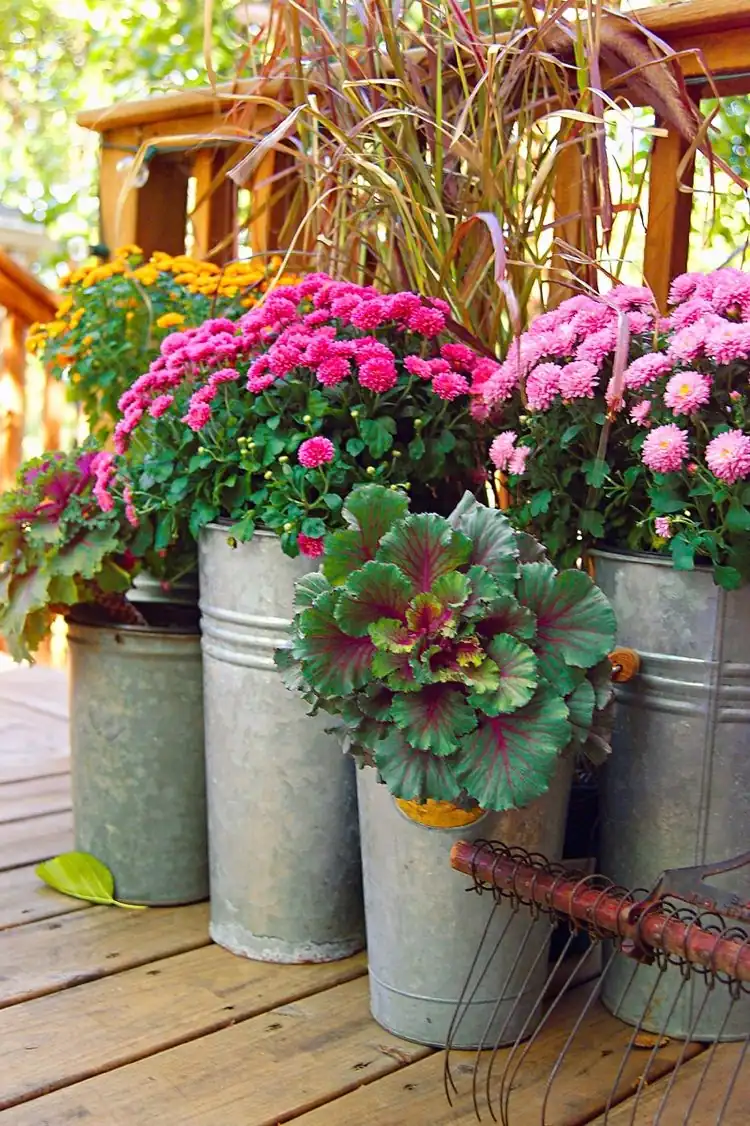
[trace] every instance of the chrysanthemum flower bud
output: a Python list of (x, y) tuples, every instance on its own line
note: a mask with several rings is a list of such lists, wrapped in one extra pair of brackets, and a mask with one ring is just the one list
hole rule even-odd
[(303, 421), (306, 425), (312, 422), (312, 416), (308, 414), (307, 414), (303, 416)]
[(269, 470), (265, 472), (264, 477), (265, 480), (269, 480), (273, 478), (273, 472)]
[(278, 459), (280, 463), (284, 464), (288, 462), (290, 458), (286, 455), (281, 455)]
[(289, 522), (286, 522), (283, 527), (283, 530), (288, 533), (292, 531), (294, 527), (293, 523)]
[(371, 476), (375, 474), (377, 469), (373, 466), (368, 466), (366, 470), (367, 474)]
[(350, 413), (351, 417), (355, 419), (359, 418), (359, 411), (356, 409), (352, 409)]

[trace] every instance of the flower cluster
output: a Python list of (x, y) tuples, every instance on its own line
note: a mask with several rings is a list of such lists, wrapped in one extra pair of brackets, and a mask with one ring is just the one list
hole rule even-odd
[[(235, 318), (258, 302), (280, 270), (281, 260), (236, 262), (223, 267), (183, 255), (173, 257), (157, 250), (146, 262), (138, 246), (119, 247), (111, 261), (92, 267), (80, 267), (61, 281), (65, 294), (53, 322), (32, 326), (27, 343), (57, 377), (66, 380), (71, 400), (82, 403), (92, 430), (103, 436), (110, 430), (120, 396), (157, 355), (163, 339), (173, 330), (201, 324), (211, 313)], [(282, 276), (283, 283), (296, 279)]]
[(187, 520), (194, 536), (206, 522), (221, 517), (240, 522), (233, 535), (250, 537), (256, 523), (281, 534), (284, 550), (319, 556), (325, 531), (340, 520), (341, 500), (356, 483), (369, 480), (411, 489), (415, 506), (448, 509), (466, 486), (481, 489), (487, 477), (482, 465), (488, 412), (482, 388), (500, 366), (447, 336), (448, 306), (407, 292), (390, 295), (314, 273), (296, 284), (276, 286), (259, 305), (234, 321), (220, 316), (167, 336), (147, 371), (121, 396), (113, 446), (122, 459), (116, 481), (110, 467), (100, 481), (99, 495), (106, 506), (110, 492), (128, 486), (136, 512), (153, 514), (175, 533), (180, 516)]
[(728, 267), (708, 274), (688, 273), (672, 282), (668, 315), (660, 316), (648, 289), (620, 285), (604, 296), (577, 296), (536, 319), (527, 333), (515, 341), (499, 371), (484, 384), (487, 407), (502, 410), (502, 430), (490, 447), (490, 459), (509, 479), (514, 519), (537, 530), (557, 558), (569, 563), (589, 544), (669, 551), (677, 567), (691, 568), (700, 556), (712, 561), (717, 582), (731, 589), (750, 577), (750, 429), (746, 415), (750, 369), (750, 273)]

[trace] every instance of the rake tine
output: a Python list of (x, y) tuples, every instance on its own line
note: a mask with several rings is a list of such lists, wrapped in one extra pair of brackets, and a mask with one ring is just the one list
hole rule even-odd
[(555, 1080), (561, 1069), (568, 1052), (590, 1010), (599, 998), (601, 991), (601, 986), (619, 953), (618, 949), (614, 945), (599, 978), (592, 982), (588, 997), (557, 1059), (548, 1079), (541, 1110), (541, 1121), (543, 1125), (546, 1121), (546, 1112), (549, 1099)]
[[(450, 1070), (450, 1054), (452, 1050), (453, 1038), (460, 1024), (459, 1016), (471, 980), (478, 963), (496, 912), (501, 904), (495, 899), (474, 957), (469, 970), (448, 1030), (443, 1072), (444, 1088), (448, 1103), (452, 1106), (451, 1090), (457, 1094), (457, 1089)], [(510, 915), (503, 928), (490, 957), (490, 962), (494, 957), (514, 916)], [(487, 969), (485, 966), (485, 970), (476, 983), (467, 1002), (467, 1006), (474, 997)]]
[(750, 1034), (747, 1035), (739, 1055), (716, 1121), (716, 1126), (721, 1126), (735, 1087), (746, 1057), (750, 1048)]
[[(733, 997), (728, 1008), (721, 1026), (713, 1043), (710, 1050), (706, 1054), (706, 1059), (689, 1104), (683, 1118), (683, 1126), (689, 1123), (691, 1115), (697, 1101), (702, 1085), (715, 1058), (716, 1052), (722, 1035), (734, 1006), (735, 998)], [(707, 989), (707, 997), (711, 991)]]
[[(544, 1000), (547, 989), (558, 969), (566, 957), (568, 951), (578, 932), (574, 927), (571, 932), (561, 952), (549, 973), (535, 1004), (528, 1016), (511, 1049), (501, 1081), (498, 1099), (501, 1112), (502, 1126), (509, 1126), (509, 1105), (514, 1080), (527, 1056), (539, 1037), (550, 1016), (562, 998), (567, 987), (589, 953), (588, 949), (584, 951), (571, 971), (564, 986), (540, 1021), (526, 1045), (515, 1067), (511, 1074), (511, 1065), (515, 1054), (522, 1041), (527, 1027)], [(487, 1082), (487, 1097), (490, 1098), (488, 1073)]]
[[(696, 1015), (691, 1025), (687, 1038), (684, 1040), (680, 1054), (669, 1077), (667, 1085), (656, 1112), (652, 1126), (658, 1126), (679, 1072), (684, 1064), (687, 1051), (694, 1037), (695, 1032), (702, 1018), (705, 1007), (711, 995), (712, 987), (706, 982), (705, 995), (699, 1007)], [(730, 1005), (712, 1050), (713, 1052), (726, 1025), (732, 1006)]]
[[(627, 1047), (624, 1053), (605, 1107), (602, 1126), (606, 1126), (613, 1106), (613, 1101), (618, 1091), (628, 1061), (633, 1051), (638, 1037), (641, 1033), (644, 1018), (646, 1013), (649, 1009), (659, 987), (662, 982), (666, 968), (666, 963), (661, 962), (658, 966), (659, 970), (640, 1019), (634, 1028)], [(640, 967), (640, 963), (636, 963), (636, 970), (632, 976), (620, 1000), (619, 1004), (621, 1005), (635, 977), (635, 974)]]
[[(489, 1030), (503, 1001), (504, 995), (512, 980), (525, 949), (526, 944), (535, 926), (539, 922), (538, 918), (532, 915), (523, 940), (519, 945), (517, 953), (486, 1027), (485, 1035)], [(512, 1006), (501, 1027), (494, 1042), (488, 1066), (486, 1089), (488, 1091), (492, 1071), (505, 1030), (514, 1013), (518, 1003), (518, 998), (516, 1004)], [(481, 1049), (477, 1051), (472, 1081), (472, 1098), (476, 1115), (481, 1120), (479, 1109), (478, 1084), (479, 1070), (482, 1054)], [(547, 939), (545, 938), (524, 980), (524, 985), (538, 965), (540, 958), (547, 950)], [(488, 1108), (493, 1121), (497, 1121), (489, 1094), (487, 1096)], [(524, 993), (522, 987), (519, 997)]]

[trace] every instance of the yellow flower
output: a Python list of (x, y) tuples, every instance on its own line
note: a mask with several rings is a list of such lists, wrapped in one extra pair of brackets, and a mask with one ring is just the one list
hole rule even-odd
[(235, 285), (221, 285), (218, 291), (220, 295), (225, 297), (232, 298), (236, 295), (238, 291), (238, 287)]
[(93, 342), (94, 338), (92, 335), (86, 335), (82, 341), (82, 346), (88, 346)]
[(57, 313), (58, 320), (64, 318), (71, 309), (74, 303), (72, 297), (68, 296), (63, 300), (58, 308)]
[(79, 308), (75, 310), (70, 318), (70, 328), (73, 329), (77, 327), (84, 315), (85, 311), (83, 307), (79, 307)]
[(152, 266), (144, 265), (132, 272), (132, 277), (145, 286), (149, 286), (155, 283), (158, 279), (158, 271)]
[(156, 322), (157, 326), (161, 328), (167, 328), (179, 326), (185, 323), (185, 318), (180, 314), (171, 312), (173, 313), (166, 313), (159, 317)]
[(130, 321), (134, 318), (134, 314), (131, 310), (126, 313), (126, 321)]
[(143, 253), (142, 248), (134, 244), (125, 244), (115, 250), (114, 255), (115, 258), (127, 258), (133, 256), (141, 255)]
[(175, 282), (179, 284), (186, 285), (196, 284), (197, 276), (194, 272), (182, 272), (175, 277)]
[(67, 329), (67, 325), (62, 321), (58, 320), (54, 320), (46, 326), (47, 337), (54, 338), (63, 334)]

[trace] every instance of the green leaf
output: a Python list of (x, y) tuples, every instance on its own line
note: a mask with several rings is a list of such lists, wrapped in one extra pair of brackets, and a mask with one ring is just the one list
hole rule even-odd
[(353, 458), (358, 456), (365, 450), (365, 442), (359, 438), (351, 438), (346, 443), (346, 450)]
[(581, 468), (584, 478), (588, 484), (595, 488), (601, 488), (605, 481), (609, 470), (607, 462), (601, 459), (592, 459), (583, 462)]
[(668, 515), (683, 511), (686, 506), (686, 501), (672, 484), (662, 484), (649, 489), (649, 494), (654, 511), (658, 514)]
[(512, 594), (503, 592), (487, 604), (481, 617), (476, 622), (477, 633), (486, 638), (490, 638), (498, 634), (509, 634), (530, 642), (536, 634), (536, 618), (533, 612), (517, 600)]
[(515, 712), (494, 717), (480, 716), (478, 728), (466, 737), (454, 768), (458, 781), (483, 809), (499, 810), (523, 808), (546, 791), (556, 772), (560, 753), (570, 740), (571, 731), (565, 702), (548, 686), (542, 686), (528, 704)]
[(306, 518), (301, 525), (301, 533), (315, 539), (323, 538), (326, 533), (326, 527), (324, 521), (318, 518)]
[(409, 444), (408, 451), (410, 458), (415, 461), (420, 460), (425, 456), (426, 448), (423, 438), (418, 434)]
[(713, 573), (716, 583), (725, 590), (738, 590), (743, 584), (743, 577), (739, 570), (730, 566), (717, 566), (714, 567)]
[(519, 600), (537, 616), (537, 635), (532, 647), (537, 654), (541, 674), (563, 692), (573, 688), (565, 666), (589, 668), (601, 660), (613, 648), (616, 630), (615, 616), (607, 598), (584, 572), (573, 570), (557, 572), (550, 563), (522, 564), (517, 592)]
[(391, 794), (400, 799), (422, 802), (428, 799), (439, 801), (456, 801), (461, 789), (455, 777), (451, 758), (440, 758), (428, 752), (418, 750), (410, 746), (399, 730), (391, 728), (387, 736), (376, 744), (374, 750), (375, 765)]
[(381, 540), (377, 556), (381, 561), (395, 563), (411, 582), (417, 592), (427, 592), (440, 577), (468, 562), (472, 546), (471, 541), (463, 534), (453, 530), (448, 521), (432, 513), (412, 514), (399, 521)]
[(36, 874), (44, 883), (63, 894), (92, 903), (119, 906), (134, 909), (146, 909), (133, 905), (119, 903), (114, 897), (114, 882), (112, 874), (106, 866), (92, 855), (81, 852), (69, 852), (39, 864), (36, 869)]
[(486, 714), (493, 716), (514, 711), (528, 703), (533, 696), (538, 686), (537, 658), (531, 649), (507, 634), (501, 634), (493, 638), (487, 648), (488, 653), (499, 669), (500, 681), (496, 691), (470, 696), (470, 703), (479, 708)]
[(341, 496), (335, 493), (326, 493), (321, 498), (323, 502), (330, 511), (338, 511), (341, 509), (343, 502)]
[(518, 547), (515, 534), (509, 521), (499, 509), (492, 509), (478, 503), (468, 490), (448, 519), (452, 527), (466, 535), (471, 541), (470, 564), (484, 566), (494, 578), (506, 586), (512, 585), (518, 574)]
[(108, 555), (122, 549), (122, 541), (115, 526), (111, 526), (85, 531), (67, 547), (60, 551), (55, 560), (55, 570), (60, 574), (80, 577), (93, 580), (101, 567), (103, 559)]
[(256, 526), (253, 511), (247, 513), (238, 521), (231, 525), (230, 534), (240, 542), (248, 542), (252, 539)]
[(330, 585), (321, 571), (307, 573), (294, 583), (294, 610), (296, 614), (311, 606), (320, 595), (330, 591)]
[(569, 711), (570, 720), (573, 730), (573, 738), (579, 743), (585, 742), (591, 726), (596, 701), (594, 688), (588, 679), (583, 679), (570, 695), (565, 698)]
[(412, 586), (396, 565), (369, 560), (360, 570), (350, 575), (340, 593), (335, 612), (336, 620), (343, 630), (353, 636), (366, 636), (371, 625), (382, 619), (402, 619), (408, 605)]
[(219, 514), (218, 507), (202, 499), (199, 499), (194, 502), (190, 513), (189, 522), (189, 528), (192, 535), (197, 540), (203, 527), (214, 520)]
[(393, 446), (393, 435), (397, 429), (394, 420), (387, 416), (374, 419), (364, 419), (360, 425), (360, 431), (370, 453), (373, 458), (379, 460)]
[(453, 451), (456, 445), (456, 438), (452, 431), (446, 426), (438, 437), (434, 440), (434, 445), (438, 452), (443, 454), (447, 454)]
[(336, 592), (332, 590), (319, 596), (313, 605), (302, 612), (299, 621), (299, 638), (295, 651), (302, 661), (304, 674), (313, 689), (322, 696), (344, 696), (361, 687), (367, 682), (372, 658), (375, 649), (370, 637), (358, 638), (351, 637), (340, 629), (334, 615)]
[(552, 500), (553, 495), (551, 489), (544, 489), (533, 495), (529, 504), (531, 515), (535, 517), (548, 511)]
[(750, 510), (738, 501), (734, 499), (728, 508), (726, 519), (726, 525), (729, 530), (733, 532), (745, 532), (750, 530)]
[(695, 546), (687, 538), (683, 533), (679, 533), (670, 541), (670, 548), (674, 567), (678, 570), (693, 570), (695, 565)]
[(462, 690), (442, 684), (437, 684), (423, 688), (418, 692), (394, 695), (391, 711), (394, 721), (400, 727), (409, 743), (417, 749), (431, 751), (438, 756), (447, 756), (457, 751), (464, 736), (474, 729), (477, 721), (474, 709), (468, 704)]
[(588, 533), (596, 539), (602, 539), (605, 534), (605, 528), (603, 516), (599, 512), (589, 509), (583, 509), (580, 514), (580, 526), (582, 531)]
[(572, 440), (580, 433), (583, 428), (583, 423), (576, 423), (567, 427), (563, 432), (560, 438), (560, 444), (563, 448), (567, 447)]
[(405, 493), (374, 484), (355, 487), (346, 499), (342, 513), (348, 527), (326, 537), (326, 552), (323, 562), (323, 571), (331, 583), (337, 586), (344, 582), (349, 575), (364, 563), (374, 558), (382, 537), (395, 522), (408, 513), (408, 498)]

